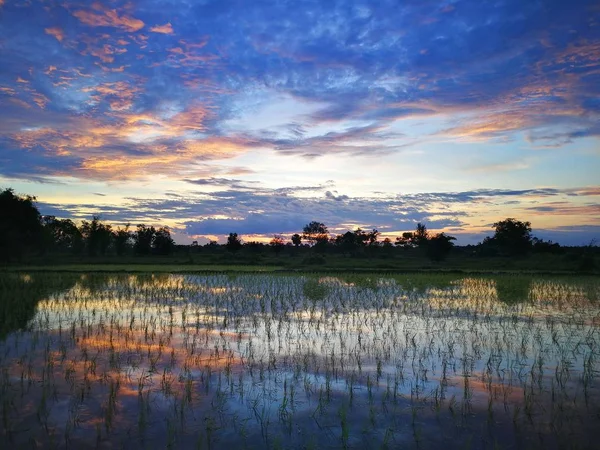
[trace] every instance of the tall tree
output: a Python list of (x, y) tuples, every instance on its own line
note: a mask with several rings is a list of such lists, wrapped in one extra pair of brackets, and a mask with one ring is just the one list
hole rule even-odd
[(285, 247), (285, 242), (282, 236), (280, 235), (274, 235), (273, 239), (270, 241), (269, 245), (273, 250), (276, 255), (280, 255), (279, 254)]
[(130, 224), (126, 224), (125, 228), (119, 228), (113, 231), (113, 238), (115, 247), (115, 251), (118, 256), (124, 255), (127, 250), (130, 246), (130, 243), (132, 239), (132, 234), (129, 230)]
[(416, 246), (419, 247), (424, 246), (427, 242), (429, 238), (429, 233), (425, 225), (426, 224), (418, 223), (415, 231), (413, 234), (413, 239)]
[(297, 233), (292, 235), (291, 240), (294, 246), (297, 247), (301, 245), (302, 237), (300, 236), (301, 235)]
[(16, 195), (12, 189), (6, 189), (0, 193), (0, 259), (7, 261), (21, 257), (24, 252), (38, 248), (42, 244), (43, 238), (43, 230), (39, 210), (35, 204), (36, 198), (31, 196), (22, 196)]
[(102, 223), (99, 216), (93, 216), (92, 221), (90, 222), (83, 220), (80, 230), (84, 240), (87, 251), (90, 256), (105, 255), (110, 247), (112, 240), (112, 226)]
[(350, 255), (354, 255), (359, 247), (363, 242), (360, 228), (354, 232), (348, 231), (346, 233), (340, 234), (336, 236), (334, 241), (336, 245), (344, 252), (348, 253)]
[(322, 223), (316, 221), (312, 221), (303, 228), (303, 233), (302, 238), (306, 240), (312, 244), (322, 243), (327, 242), (328, 238), (328, 228)]
[(427, 243), (427, 253), (430, 258), (435, 261), (441, 261), (445, 259), (451, 251), (454, 246), (455, 237), (446, 234), (442, 232), (434, 236), (430, 237)]
[(230, 233), (227, 239), (226, 246), (227, 250), (233, 253), (237, 252), (238, 251), (242, 248), (242, 242), (237, 233)]
[[(530, 222), (525, 222), (519, 221), (513, 218), (507, 218), (507, 219), (494, 223), (493, 226), (495, 233), (491, 240), (491, 244), (495, 245), (502, 253), (513, 256), (526, 254), (532, 248), (532, 238), (531, 234), (532, 230)], [(486, 242), (490, 243), (490, 239)]]
[(172, 253), (175, 247), (175, 243), (170, 234), (170, 231), (168, 227), (160, 227), (155, 233), (153, 243), (153, 248), (156, 254), (163, 255), (168, 255)]
[(143, 255), (147, 255), (151, 253), (152, 249), (153, 242), (156, 231), (153, 226), (149, 226), (149, 227), (144, 224), (139, 224), (133, 236), (134, 242), (134, 249), (136, 254)]
[(366, 233), (367, 239), (366, 241), (368, 246), (373, 246), (377, 245), (378, 238), (380, 234), (380, 233), (377, 229), (373, 229), (372, 231)]
[(82, 234), (73, 221), (69, 219), (58, 219), (54, 216), (44, 216), (42, 220), (45, 234), (48, 240), (48, 246), (60, 252), (68, 252), (78, 254), (82, 251), (84, 244)]
[(415, 246), (414, 237), (414, 233), (410, 232), (404, 232), (401, 236), (396, 238), (395, 246), (406, 249), (408, 248), (412, 248)]

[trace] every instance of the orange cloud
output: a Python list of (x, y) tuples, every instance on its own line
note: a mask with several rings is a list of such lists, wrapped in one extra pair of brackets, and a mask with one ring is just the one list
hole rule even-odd
[(474, 139), (486, 139), (500, 133), (519, 130), (526, 126), (526, 118), (519, 111), (506, 111), (508, 112), (493, 113), (466, 124), (454, 127), (444, 131), (448, 134), (459, 137), (468, 137)]
[(0, 92), (5, 93), (3, 94), (11, 95), (11, 96), (16, 94), (16, 92), (13, 88), (2, 86), (0, 86)]
[[(8, 134), (23, 149), (41, 148), (49, 155), (76, 157), (78, 167), (73, 170), (72, 161), (69, 170), (82, 177), (107, 180), (147, 179), (152, 176), (160, 175), (180, 177), (181, 175), (194, 176), (203, 171), (202, 162), (231, 158), (240, 155), (257, 144), (253, 141), (241, 138), (205, 137), (202, 133), (206, 131), (206, 121), (214, 115), (213, 107), (204, 103), (195, 103), (175, 113), (163, 114), (159, 112), (138, 114), (131, 111), (136, 97), (140, 91), (139, 83), (120, 81), (100, 83), (80, 90), (87, 93), (92, 107), (107, 105), (110, 111), (98, 117), (73, 117), (57, 126), (55, 120), (48, 120), (52, 125), (34, 127), (30, 125), (9, 129)], [(31, 91), (33, 103), (43, 109), (49, 101), (44, 95)], [(31, 106), (13, 97), (23, 107)]]
[[(595, 204), (589, 205), (575, 205), (565, 202), (554, 202), (539, 206), (524, 208), (528, 211), (534, 211), (536, 214), (541, 216), (546, 215), (552, 216), (556, 215), (583, 216), (600, 217), (600, 205)], [(593, 221), (597, 223), (597, 220)]]
[(150, 28), (150, 31), (155, 33), (166, 34), (170, 34), (168, 35), (174, 34), (174, 31), (170, 22), (167, 23), (163, 25), (157, 25), (153, 27)]
[(46, 105), (49, 101), (47, 97), (42, 94), (38, 93), (34, 93), (33, 96), (34, 101), (38, 106), (41, 109), (45, 109)]
[(96, 86), (83, 89), (82, 92), (89, 92), (93, 93), (91, 97), (92, 101), (97, 102), (107, 101), (113, 111), (121, 111), (131, 109), (135, 95), (139, 92), (139, 88), (132, 86), (126, 82), (120, 81), (121, 82), (104, 83)]
[(54, 37), (60, 42), (62, 42), (64, 38), (64, 33), (62, 29), (58, 27), (53, 27), (49, 28), (45, 29), (46, 34), (50, 35)]
[(118, 28), (128, 32), (137, 32), (145, 26), (144, 22), (131, 16), (123, 15), (119, 15), (115, 9), (108, 9), (97, 3), (91, 6), (98, 12), (79, 10), (74, 12), (73, 15), (83, 23), (90, 26), (97, 27), (101, 26)]
[(17, 98), (11, 98), (10, 101), (15, 104), (23, 108), (27, 109), (31, 108), (31, 105), (30, 105), (22, 100), (21, 100)]
[(204, 38), (203, 40), (197, 43), (191, 43), (184, 40), (179, 41), (180, 46), (174, 47), (168, 49), (169, 55), (166, 61), (155, 63), (152, 67), (167, 64), (172, 67), (183, 67), (196, 66), (201, 64), (204, 65), (211, 63), (211, 64), (220, 57), (214, 54), (206, 53), (201, 54), (199, 51), (205, 47), (208, 42), (208, 38)]

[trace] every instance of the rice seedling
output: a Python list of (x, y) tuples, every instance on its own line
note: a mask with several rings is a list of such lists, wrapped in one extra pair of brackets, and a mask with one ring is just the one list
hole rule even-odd
[(137, 448), (235, 448), (254, 447), (291, 448), (382, 447), (451, 448), (527, 446), (533, 448), (585, 447), (592, 440), (599, 421), (600, 281), (590, 278), (549, 278), (525, 276), (467, 277), (455, 275), (329, 276), (306, 274), (203, 274), (64, 274), (36, 272), (26, 276), (16, 273), (0, 274), (0, 300), (4, 301), (0, 347), (0, 448), (18, 448), (32, 444), (63, 447), (131, 446)]

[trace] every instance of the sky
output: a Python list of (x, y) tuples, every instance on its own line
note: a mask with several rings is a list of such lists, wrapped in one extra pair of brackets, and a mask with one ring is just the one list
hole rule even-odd
[(600, 3), (590, 0), (468, 0), (446, 1), (414, 0), (159, 0), (107, 1), (0, 0), (0, 187), (36, 196), (41, 213), (79, 221), (97, 215), (115, 225), (144, 223), (170, 226), (177, 243), (223, 241), (226, 234), (237, 231), (246, 240), (267, 240), (275, 234), (292, 235), (313, 219), (325, 223), (332, 233), (373, 228), (392, 238), (424, 222), (431, 231), (444, 231), (458, 237), (459, 244), (475, 243), (493, 232), (491, 224), (508, 217), (531, 222), (535, 236), (568, 245), (581, 245), (600, 238)]

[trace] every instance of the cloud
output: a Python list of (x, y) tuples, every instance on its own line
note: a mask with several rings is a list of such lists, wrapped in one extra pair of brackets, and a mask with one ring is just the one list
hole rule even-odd
[(301, 230), (306, 223), (306, 219), (302, 217), (293, 215), (289, 216), (262, 214), (251, 214), (242, 219), (218, 219), (208, 218), (199, 222), (191, 221), (185, 223), (185, 230), (188, 235), (222, 235), (231, 232), (243, 233), (247, 235), (269, 235)]
[(45, 28), (45, 30), (46, 34), (50, 35), (56, 38), (58, 42), (62, 42), (64, 38), (64, 34), (63, 30), (59, 27), (51, 27), (49, 28)]
[[(532, 220), (535, 235), (559, 241), (574, 242), (561, 227), (585, 230), (579, 235), (580, 243), (587, 243), (595, 230), (600, 229), (598, 204), (577, 205), (579, 200), (568, 200), (573, 191), (569, 189), (487, 190), (446, 193), (425, 192), (407, 195), (367, 196), (360, 197), (336, 194), (332, 183), (314, 186), (296, 186), (275, 189), (265, 187), (251, 180), (207, 177), (190, 183), (199, 187), (212, 189), (193, 192), (167, 192), (163, 198), (126, 197), (122, 205), (50, 204), (52, 214), (77, 218), (86, 218), (96, 212), (107, 220), (120, 223), (173, 223), (180, 235), (196, 238), (200, 236), (225, 236), (231, 232), (249, 235), (269, 236), (276, 233), (287, 235), (300, 231), (304, 225), (312, 220), (323, 221), (333, 234), (360, 227), (367, 229), (376, 228), (392, 236), (413, 229), (418, 222), (425, 223), (430, 230), (442, 230), (458, 236), (461, 244), (476, 242), (492, 232), (491, 222), (514, 215), (522, 220)], [(576, 227), (572, 225), (543, 225), (543, 218), (555, 211), (569, 214), (581, 223)], [(483, 205), (493, 212), (490, 220), (474, 227), (472, 214), (480, 210)], [(579, 194), (588, 198), (600, 189), (596, 186), (576, 189)], [(507, 197), (515, 200), (510, 210), (501, 210)], [(61, 207), (64, 211), (62, 215), (55, 212)], [(312, 191), (315, 195), (305, 196)]]
[(531, 167), (531, 164), (525, 160), (516, 161), (505, 163), (499, 163), (477, 164), (470, 165), (465, 168), (466, 172), (477, 173), (489, 173), (508, 172), (527, 169)]
[(94, 27), (114, 27), (129, 32), (135, 32), (141, 30), (145, 25), (143, 21), (125, 14), (120, 14), (114, 9), (109, 9), (98, 3), (93, 3), (91, 7), (94, 11), (86, 10), (78, 10), (72, 13), (77, 18), (84, 24)]
[[(592, 222), (595, 186), (575, 187), (592, 183), (600, 134), (600, 72), (597, 12), (587, 0), (532, 2), (505, 0), (491, 8), (474, 0), (454, 1), (452, 8), (432, 2), (407, 1), (400, 9), (390, 1), (350, 1), (343, 7), (334, 2), (165, 1), (76, 3), (68, 0), (59, 5), (3, 7), (0, 88), (0, 175), (33, 182), (77, 179), (79, 183), (103, 183), (120, 186), (138, 181), (141, 198), (159, 181), (171, 185), (184, 197), (173, 213), (180, 225), (212, 220), (245, 220), (258, 229), (257, 211), (264, 211), (274, 228), (282, 222), (275, 212), (308, 220), (321, 217), (336, 227), (351, 225), (412, 228), (413, 219), (475, 227), (480, 216), (512, 212), (539, 218), (544, 226), (572, 223), (574, 213)], [(137, 212), (167, 219), (157, 208), (165, 205), (149, 202)], [(388, 175), (395, 166), (402, 167), (410, 182)], [(135, 203), (112, 214), (137, 216)], [(399, 185), (420, 193), (398, 195)], [(572, 211), (557, 218), (552, 219), (551, 211)], [(303, 180), (304, 186), (289, 186), (287, 180)], [(187, 208), (184, 201), (207, 203)], [(586, 168), (575, 175), (568, 167)], [(268, 180), (270, 189), (254, 181)], [(321, 181), (336, 177), (337, 185)], [(160, 36), (160, 31), (178, 36)], [(383, 192), (371, 197), (370, 190)]]
[(157, 25), (155, 26), (150, 28), (150, 31), (156, 33), (164, 34), (168, 34), (169, 35), (174, 34), (174, 31), (170, 22), (167, 23), (163, 25)]

